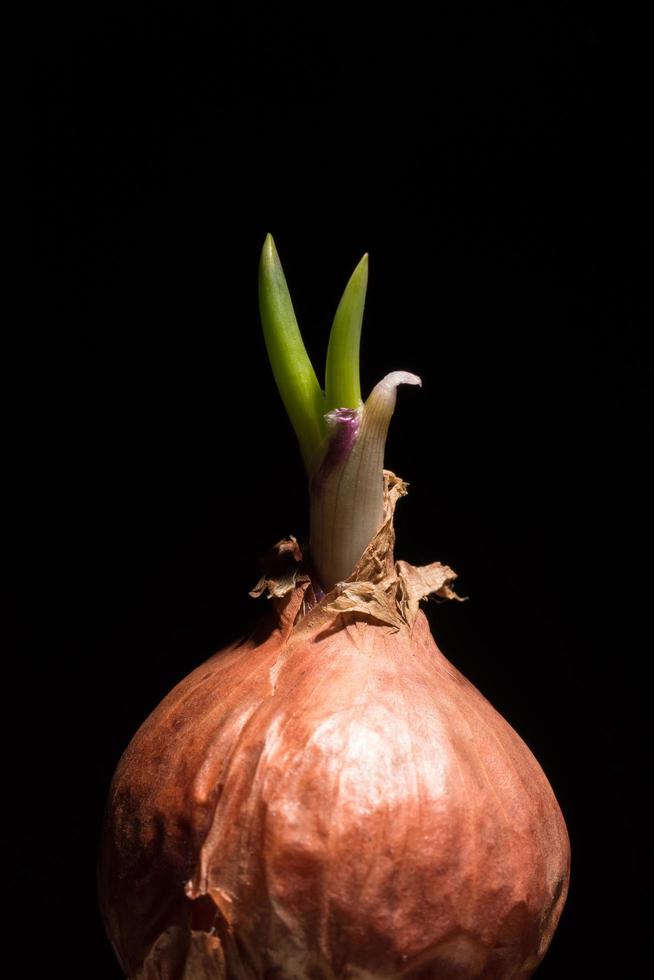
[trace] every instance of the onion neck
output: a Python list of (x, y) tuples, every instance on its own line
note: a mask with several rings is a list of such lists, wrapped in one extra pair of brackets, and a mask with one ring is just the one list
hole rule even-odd
[(329, 432), (321, 461), (310, 481), (310, 551), (313, 567), (323, 589), (328, 590), (348, 577), (381, 524), (383, 515), (383, 472), (385, 444), (390, 421), (395, 407), (397, 388), (400, 384), (420, 385), (420, 379), (415, 375), (400, 371), (391, 373), (376, 385), (364, 405), (357, 409), (336, 409), (324, 415)]

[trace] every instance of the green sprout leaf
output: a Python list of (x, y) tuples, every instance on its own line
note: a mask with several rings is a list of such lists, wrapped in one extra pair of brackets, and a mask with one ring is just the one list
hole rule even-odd
[(361, 405), (359, 366), (360, 339), (368, 277), (368, 255), (365, 254), (354, 271), (346, 287), (338, 307), (330, 334), (326, 365), (325, 392), (325, 411), (341, 408), (359, 409)]
[(289, 417), (297, 436), (305, 465), (309, 473), (324, 440), (326, 432), (324, 397), (302, 339), (284, 274), (272, 236), (268, 233), (263, 247), (259, 270), (259, 304), (266, 346), (275, 380)]

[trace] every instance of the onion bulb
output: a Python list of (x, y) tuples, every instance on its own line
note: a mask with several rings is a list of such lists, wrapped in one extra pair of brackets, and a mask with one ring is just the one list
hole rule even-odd
[[(397, 385), (419, 379), (395, 373), (363, 405), (337, 391), (337, 406), (326, 401), (324, 428), (298, 436), (310, 479), (311, 537), (307, 555), (292, 537), (274, 547), (255, 593), (271, 600), (252, 635), (218, 652), (177, 685), (142, 725), (122, 757), (110, 788), (99, 865), (99, 894), (106, 928), (125, 975), (132, 980), (393, 980), (521, 980), (532, 975), (547, 950), (565, 902), (569, 876), (569, 844), (564, 820), (545, 774), (519, 735), (439, 651), (419, 602), (429, 595), (455, 599), (453, 570), (437, 563), (419, 569), (394, 558), (393, 510), (407, 486), (379, 464)], [(361, 271), (341, 304), (341, 349), (353, 360), (344, 338), (360, 327)], [(267, 240), (268, 256), (278, 263), (271, 240)], [(357, 528), (368, 538), (360, 550)], [(276, 280), (283, 301), (286, 281)]]

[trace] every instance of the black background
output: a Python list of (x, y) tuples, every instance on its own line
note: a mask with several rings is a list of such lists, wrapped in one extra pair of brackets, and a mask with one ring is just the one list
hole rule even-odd
[(275, 235), (309, 353), (321, 372), (331, 318), (347, 278), (364, 250), (372, 263), (361, 354), (364, 391), (391, 369), (420, 373), (424, 389), (402, 389), (388, 444), (387, 464), (411, 483), (397, 516), (398, 555), (416, 564), (438, 559), (456, 567), (467, 603), (428, 607), (433, 630), (443, 651), (487, 696), (528, 742), (554, 785), (573, 839), (570, 901), (538, 977), (644, 976), (646, 827), (639, 790), (647, 771), (645, 693), (646, 516), (645, 331), (637, 306), (645, 255), (642, 27), (616, 6), (609, 15), (592, 3), (439, 6), (430, 25), (417, 7), (349, 11), (203, 4), (141, 3), (49, 11), (34, 34), (32, 84), (34, 130), (30, 166), (34, 250), (9, 379), (17, 383), (9, 427), (15, 501), (8, 516), (18, 545), (12, 571), (16, 633), (9, 653), (19, 678), (8, 690), (13, 758), (7, 861), (23, 923), (71, 977), (120, 978), (96, 910), (94, 863), (104, 798), (119, 755), (142, 720), (179, 678), (254, 622), (258, 606), (246, 595), (258, 576), (258, 557), (279, 537), (308, 530), (305, 480), (293, 436), (270, 376), (258, 320), (255, 277), (265, 232)]

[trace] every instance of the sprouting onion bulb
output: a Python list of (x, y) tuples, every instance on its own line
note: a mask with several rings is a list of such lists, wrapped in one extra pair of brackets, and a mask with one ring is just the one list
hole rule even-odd
[(394, 559), (393, 512), (407, 485), (383, 467), (384, 444), (399, 384), (420, 384), (416, 375), (393, 371), (362, 402), (357, 361), (367, 278), (367, 256), (357, 267), (339, 304), (329, 342), (323, 392), (306, 353), (274, 243), (268, 235), (260, 265), (260, 305), (266, 343), (276, 382), (298, 438), (310, 485), (310, 536), (308, 554), (293, 537), (275, 545), (253, 594), (271, 599), (253, 633), (217, 653), (178, 684), (140, 727), (119, 763), (110, 791), (99, 865), (99, 894), (105, 925), (125, 975), (132, 980), (522, 980), (532, 975), (547, 950), (565, 902), (569, 878), (569, 842), (563, 817), (544, 772), (517, 733), (438, 650), (419, 602), (430, 594), (453, 599), (454, 571), (438, 562), (418, 568)]

